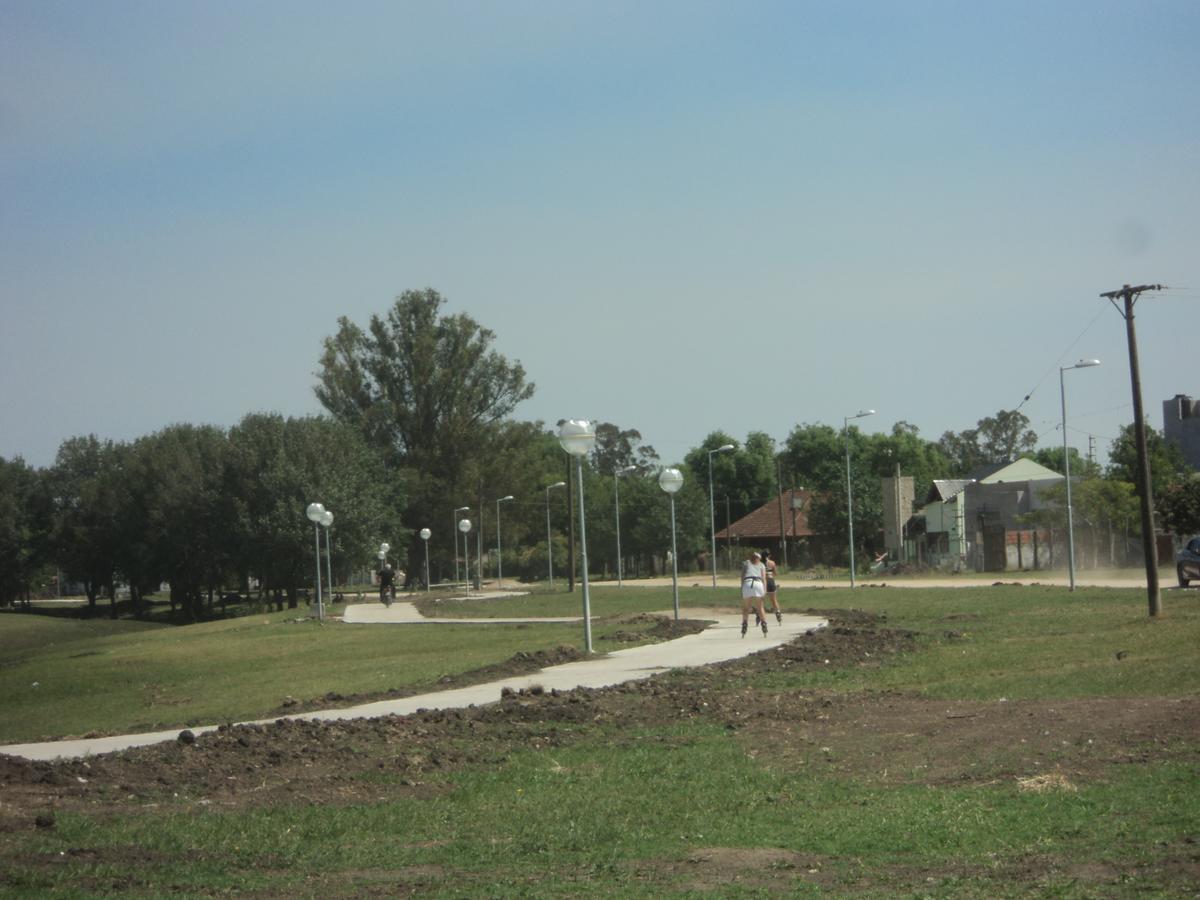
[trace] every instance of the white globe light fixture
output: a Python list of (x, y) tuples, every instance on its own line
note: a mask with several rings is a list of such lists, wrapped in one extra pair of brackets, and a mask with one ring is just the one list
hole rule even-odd
[[(470, 547), (467, 542), (469, 534), (472, 528), (472, 524), (469, 518), (462, 518), (457, 525), (459, 531), (463, 534), (464, 548)], [(464, 561), (465, 571), (465, 589), (468, 596), (470, 592), (469, 552), (468, 548)]]
[(429, 528), (421, 528), (419, 535), (423, 541), (425, 552), (425, 573), (426, 591), (429, 592), (430, 588), (429, 554), (428, 543), (432, 533)]
[(316, 558), (316, 604), (318, 619), (323, 621), (323, 610), (321, 580), (320, 553), (320, 525), (325, 515), (326, 511), (322, 503), (314, 502), (308, 505), (306, 509), (306, 516), (314, 525), (315, 554)]
[(590, 616), (590, 607), (583, 484), (582, 469), (582, 459), (591, 451), (596, 439), (594, 426), (587, 420), (578, 420), (572, 419), (562, 422), (556, 435), (564, 451), (576, 459), (579, 505), (583, 610), (585, 652), (590, 654), (593, 649)]
[(674, 617), (677, 622), (680, 618), (677, 573), (676, 529), (674, 496), (682, 487), (684, 483), (684, 476), (680, 470), (675, 468), (666, 468), (660, 474), (658, 479), (660, 488), (666, 492), (670, 499), (671, 521), (671, 546)]

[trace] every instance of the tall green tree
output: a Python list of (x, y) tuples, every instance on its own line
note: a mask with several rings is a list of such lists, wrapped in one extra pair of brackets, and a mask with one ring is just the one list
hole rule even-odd
[[(375, 551), (385, 541), (401, 551), (411, 536), (401, 523), (404, 499), (401, 485), (384, 464), (380, 450), (369, 445), (358, 429), (321, 417), (285, 418), (275, 414), (252, 414), (230, 430), (225, 484), (229, 495), (236, 498), (229, 531), (237, 537), (231, 552), (232, 567), (240, 581), (257, 578), (262, 593), (282, 606), (284, 596), (294, 608), (300, 588), (315, 583), (317, 534), (323, 554), (328, 536), (335, 580), (347, 578), (353, 569), (376, 565)], [(315, 529), (304, 513), (311, 502), (321, 502), (336, 516), (329, 533)]]
[(52, 520), (50, 498), (42, 473), (19, 458), (9, 460), (0, 457), (0, 506), (5, 512), (0, 518), (0, 601), (10, 603), (18, 599), (27, 600), (39, 581), (48, 577), (47, 568), (50, 563), (50, 528)]
[[(383, 317), (373, 315), (365, 328), (340, 317), (336, 334), (325, 339), (315, 394), (335, 420), (358, 427), (371, 443), (385, 451), (405, 479), (409, 501), (405, 523), (414, 531), (445, 518), (447, 498), (476, 495), (475, 470), (490, 453), (496, 426), (535, 391), (519, 362), (511, 362), (492, 347), (496, 335), (466, 314), (443, 314), (444, 299), (435, 290), (405, 291)], [(419, 552), (416, 537), (410, 551)]]
[(992, 416), (978, 420), (976, 428), (957, 433), (950, 431), (945, 432), (939, 441), (939, 447), (953, 465), (955, 475), (965, 476), (985, 465), (1012, 461), (1027, 453), (1032, 454), (1037, 442), (1037, 435), (1029, 426), (1029, 419), (1017, 410), (1001, 410)]
[[(844, 483), (844, 456), (845, 440), (842, 431), (826, 424), (799, 424), (792, 429), (785, 441), (781, 456), (785, 480), (790, 487), (803, 488), (818, 493), (833, 490)], [(858, 442), (862, 435), (858, 429), (852, 427), (849, 431), (849, 438), (852, 443)]]
[(1156, 496), (1156, 508), (1162, 519), (1164, 527), (1175, 534), (1181, 536), (1200, 534), (1200, 476), (1195, 476), (1170, 484), (1160, 495)]
[(119, 554), (117, 518), (126, 486), (122, 464), (125, 448), (110, 441), (101, 441), (94, 435), (69, 438), (60, 445), (55, 462), (47, 474), (54, 510), (53, 539), (55, 557), (65, 576), (83, 584), (90, 608), (94, 613), (101, 590), (106, 591), (112, 598)]
[[(1179, 448), (1165, 441), (1160, 432), (1147, 425), (1146, 432), (1147, 454), (1151, 472), (1152, 495), (1156, 498), (1167, 490), (1170, 485), (1188, 478), (1191, 472)], [(1111, 444), (1107, 476), (1136, 485), (1138, 481), (1138, 468), (1134, 425), (1130, 424), (1123, 427), (1118, 436)]]
[(597, 472), (610, 475), (622, 468), (630, 466), (654, 466), (660, 457), (652, 446), (642, 443), (641, 433), (635, 429), (623, 429), (611, 423), (603, 422), (595, 425), (596, 442), (590, 455), (591, 464)]
[(125, 540), (140, 542), (148, 552), (135, 562), (139, 570), (148, 561), (149, 571), (127, 572), (134, 608), (139, 607), (138, 587), (158, 577), (170, 582), (172, 605), (178, 603), (187, 617), (196, 621), (202, 614), (205, 595), (210, 599), (231, 576), (233, 547), (231, 525), (236, 519), (234, 497), (223, 490), (228, 446), (224, 431), (214, 426), (174, 425), (135, 441), (127, 467), (129, 489), (138, 502), (126, 520)]
[[(1040, 464), (1060, 473), (1066, 473), (1063, 446), (1041, 447), (1033, 454), (1033, 459)], [(1074, 447), (1069, 447), (1070, 468), (1072, 476), (1085, 477), (1098, 477), (1101, 473), (1101, 469), (1098, 464), (1085, 457)]]

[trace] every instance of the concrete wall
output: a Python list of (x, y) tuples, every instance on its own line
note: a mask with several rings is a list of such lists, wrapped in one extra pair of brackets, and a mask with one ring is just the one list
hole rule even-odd
[(892, 562), (905, 560), (903, 527), (912, 514), (915, 495), (914, 490), (914, 480), (912, 476), (902, 476), (898, 478), (882, 478), (882, 512), (884, 536), (884, 545)]

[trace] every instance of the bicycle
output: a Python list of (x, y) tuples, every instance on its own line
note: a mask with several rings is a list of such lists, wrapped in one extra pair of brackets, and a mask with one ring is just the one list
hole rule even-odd
[(395, 597), (395, 587), (391, 584), (381, 585), (380, 592), (380, 599), (386, 607), (390, 607)]

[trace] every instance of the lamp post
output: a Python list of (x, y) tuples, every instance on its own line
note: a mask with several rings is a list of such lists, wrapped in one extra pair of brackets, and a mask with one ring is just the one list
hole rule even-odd
[(466, 593), (469, 597), (470, 590), (469, 551), (468, 537), (472, 527), (471, 519), (463, 517), (457, 524), (458, 530), (462, 532), (465, 551), (465, 557), (464, 561), (465, 569), (465, 577)]
[(593, 426), (588, 420), (565, 420), (560, 426), (557, 434), (560, 444), (569, 455), (575, 457), (578, 485), (583, 611), (585, 652), (592, 653), (592, 635), (590, 617), (590, 606), (584, 501), (582, 469), (582, 460), (591, 450), (595, 442), (595, 431)]
[(458, 515), (460, 512), (469, 511), (470, 506), (463, 506), (455, 509), (452, 515), (452, 532), (455, 544), (453, 553), (455, 570), (455, 582), (457, 583), (459, 579), (458, 548)]
[(660, 486), (668, 495), (670, 499), (671, 519), (671, 541), (672, 575), (674, 615), (675, 620), (679, 621), (679, 598), (677, 578), (677, 563), (676, 540), (675, 511), (674, 494), (680, 490), (684, 482), (683, 474), (676, 468), (667, 468), (661, 472), (658, 480)]
[(715, 544), (715, 513), (713, 491), (712, 458), (714, 454), (735, 450), (734, 444), (726, 444), (718, 448), (707, 451), (710, 501), (710, 533), (711, 537), (710, 548), (712, 579), (712, 586), (714, 590), (717, 586), (717, 574)]
[(623, 586), (622, 556), (620, 538), (620, 516), (619, 493), (619, 478), (624, 475), (637, 470), (639, 466), (631, 465), (614, 471), (614, 493), (617, 561), (618, 587)]
[(500, 503), (506, 502), (514, 500), (513, 495), (508, 495), (496, 500), (496, 529), (497, 533), (496, 537), (497, 545), (497, 588), (502, 588), (502, 565)]
[(430, 578), (428, 542), (431, 536), (431, 530), (428, 528), (421, 528), (419, 535), (423, 541), (425, 553), (425, 574), (426, 592), (430, 592)]
[(332, 558), (330, 546), (330, 527), (334, 519), (334, 515), (330, 510), (326, 509), (320, 521), (325, 530), (326, 555), (327, 565), (326, 569), (327, 573), (327, 582), (326, 586), (328, 594), (332, 600), (333, 594), (333, 583), (331, 563)]
[(323, 620), (323, 610), (321, 588), (320, 543), (320, 522), (324, 516), (325, 512), (323, 504), (315, 502), (309, 504), (306, 510), (306, 516), (314, 525), (315, 550), (316, 556), (316, 605), (319, 620)]
[(1067, 370), (1099, 366), (1101, 361), (1097, 359), (1081, 360), (1072, 366), (1060, 367), (1060, 392), (1062, 415), (1064, 462), (1066, 482), (1066, 497), (1068, 546), (1069, 589), (1072, 593), (1075, 589), (1075, 561), (1073, 531), (1073, 521), (1069, 456), (1067, 437), (1067, 418), (1065, 398), (1065, 381), (1064, 374)]
[(547, 539), (549, 587), (553, 590), (554, 582), (553, 576), (552, 543), (549, 495), (550, 490), (566, 486), (566, 482), (560, 481), (545, 487), (546, 511)]
[(875, 414), (875, 410), (861, 410), (853, 416), (844, 417), (844, 433), (847, 481), (847, 497), (849, 544), (849, 556), (851, 588), (856, 587), (855, 574), (854, 540), (853, 531), (853, 509), (849, 442), (848, 431), (848, 422), (853, 419), (861, 418)]

